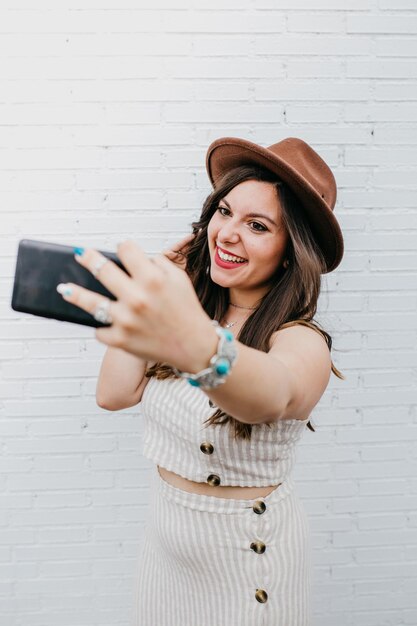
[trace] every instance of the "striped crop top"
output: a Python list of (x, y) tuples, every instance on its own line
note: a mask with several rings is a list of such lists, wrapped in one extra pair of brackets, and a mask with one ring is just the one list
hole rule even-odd
[(229, 424), (209, 426), (203, 422), (216, 410), (209, 406), (209, 398), (203, 391), (190, 385), (184, 379), (157, 379), (152, 376), (145, 387), (140, 405), (144, 421), (143, 455), (157, 464), (190, 480), (216, 485), (253, 486), (271, 486), (284, 481), (291, 473), (295, 457), (295, 447), (309, 420), (280, 420), (271, 424), (253, 424), (251, 440), (235, 439)]

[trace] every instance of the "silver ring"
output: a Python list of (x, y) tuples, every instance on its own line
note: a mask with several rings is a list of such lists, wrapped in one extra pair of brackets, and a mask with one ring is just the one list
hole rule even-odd
[(104, 257), (102, 258), (100, 258), (95, 264), (92, 270), (92, 273), (94, 277), (98, 277), (97, 276), (100, 270), (109, 260), (108, 258)]
[(93, 314), (94, 319), (99, 322), (105, 324), (111, 324), (113, 321), (112, 317), (109, 312), (110, 305), (111, 303), (110, 299), (106, 298), (101, 301), (101, 302), (96, 308)]

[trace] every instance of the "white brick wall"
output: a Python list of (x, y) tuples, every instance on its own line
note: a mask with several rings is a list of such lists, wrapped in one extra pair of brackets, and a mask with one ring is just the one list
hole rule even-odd
[(333, 167), (340, 187), (336, 212), (345, 233), (346, 255), (338, 270), (324, 278), (319, 319), (334, 338), (334, 361), (347, 377), (344, 382), (334, 378), (313, 415), (316, 433), (306, 432), (299, 449), (295, 477), (310, 517), (314, 548), (314, 626), (417, 626), (417, 418), (416, 414), (417, 338), (417, 230), (415, 169), (417, 158), (417, 3), (411, 0), (138, 0), (0, 0), (0, 341), (0, 622), (2, 626), (128, 626), (134, 571), (147, 512), (150, 463), (140, 455), (142, 428), (139, 409), (109, 413), (95, 406), (95, 384), (105, 346), (95, 341), (92, 329), (17, 314), (9, 308), (17, 243), (23, 236), (110, 249), (131, 234), (149, 252), (155, 252), (186, 231), (210, 188), (204, 168), (205, 149), (212, 140), (223, 135), (242, 136), (266, 145), (292, 135), (309, 140)]

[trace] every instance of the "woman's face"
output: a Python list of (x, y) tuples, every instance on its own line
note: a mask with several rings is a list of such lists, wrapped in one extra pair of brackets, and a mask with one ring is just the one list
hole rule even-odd
[(209, 223), (207, 232), (211, 264), (210, 277), (215, 283), (232, 290), (237, 297), (242, 296), (247, 303), (253, 295), (258, 300), (270, 289), (270, 280), (277, 269), (283, 262), (288, 239), (288, 234), (282, 222), (280, 201), (276, 189), (272, 183), (249, 180), (239, 184), (219, 201), (218, 206)]

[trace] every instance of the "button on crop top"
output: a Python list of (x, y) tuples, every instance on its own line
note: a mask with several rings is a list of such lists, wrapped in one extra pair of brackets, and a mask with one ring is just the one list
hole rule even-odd
[(253, 486), (271, 486), (284, 481), (291, 473), (294, 461), (296, 443), (301, 437), (309, 419), (303, 420), (280, 420), (269, 425), (263, 424), (252, 425), (251, 440), (235, 439), (229, 424), (208, 426), (203, 422), (216, 411), (209, 404), (209, 398), (200, 388), (190, 386), (184, 379), (157, 379), (152, 376), (145, 387), (140, 405), (144, 421), (143, 455), (157, 464), (190, 480), (216, 485)]

